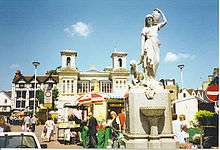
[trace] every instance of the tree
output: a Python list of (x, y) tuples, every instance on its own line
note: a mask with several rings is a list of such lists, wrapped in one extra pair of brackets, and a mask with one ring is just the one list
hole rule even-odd
[(38, 89), (36, 92), (36, 97), (39, 101), (40, 104), (43, 104), (44, 102), (44, 91), (42, 89)]
[(52, 109), (55, 109), (54, 105), (54, 101), (57, 101), (58, 96), (59, 92), (57, 88), (58, 87), (54, 87), (52, 91)]

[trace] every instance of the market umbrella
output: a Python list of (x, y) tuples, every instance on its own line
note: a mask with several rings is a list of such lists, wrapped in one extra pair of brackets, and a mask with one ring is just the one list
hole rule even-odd
[(77, 103), (80, 104), (98, 102), (103, 102), (104, 100), (104, 98), (101, 94), (92, 92), (93, 93), (88, 93), (79, 97), (77, 100)]

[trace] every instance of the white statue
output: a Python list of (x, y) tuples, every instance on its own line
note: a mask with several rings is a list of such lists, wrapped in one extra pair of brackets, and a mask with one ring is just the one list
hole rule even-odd
[(165, 24), (166, 26), (167, 21), (165, 16), (160, 9), (156, 9), (151, 13), (153, 14), (148, 14), (145, 19), (145, 25), (142, 31), (141, 36), (141, 57), (139, 65), (141, 63), (144, 70), (144, 72), (149, 79), (155, 79), (157, 69), (159, 64), (160, 56), (160, 43), (158, 37), (158, 32)]
[[(153, 14), (148, 14), (145, 19), (145, 25), (141, 34), (141, 58), (139, 63), (138, 64), (134, 61), (133, 60), (130, 64), (131, 68), (131, 74), (135, 77), (132, 81), (133, 85), (136, 86), (143, 86), (144, 89), (145, 87), (145, 94), (148, 99), (152, 99), (157, 90), (158, 91), (159, 91), (163, 89), (163, 88), (158, 81), (157, 82), (155, 78), (156, 76), (156, 72), (159, 64), (160, 54), (160, 43), (158, 37), (158, 32), (167, 22), (166, 18), (160, 9), (156, 9), (151, 13)], [(138, 65), (139, 65), (142, 64), (143, 72), (143, 73), (139, 72), (138, 69)]]

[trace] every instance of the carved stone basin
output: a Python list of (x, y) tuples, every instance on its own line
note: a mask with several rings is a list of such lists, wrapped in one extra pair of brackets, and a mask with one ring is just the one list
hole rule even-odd
[(145, 107), (140, 107), (140, 110), (145, 116), (150, 117), (157, 117), (162, 116), (166, 108), (165, 106), (147, 106)]
[(144, 115), (147, 117), (148, 117), (150, 128), (150, 135), (155, 136), (159, 135), (158, 134), (158, 121), (161, 115), (162, 117), (166, 108), (165, 106), (147, 106), (145, 107), (140, 107), (140, 110), (143, 114)]

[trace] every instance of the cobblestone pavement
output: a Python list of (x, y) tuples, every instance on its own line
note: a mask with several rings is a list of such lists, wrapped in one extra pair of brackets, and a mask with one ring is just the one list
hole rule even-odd
[[(38, 125), (40, 126), (36, 126), (36, 128), (35, 133), (38, 139), (41, 144), (47, 144), (48, 148), (57, 149), (81, 149), (84, 147), (77, 145), (66, 145), (62, 144), (58, 141), (57, 140), (57, 131), (56, 132), (56, 133), (52, 138), (50, 142), (43, 142), (43, 140), (41, 138), (41, 134), (43, 129), (43, 125)], [(11, 125), (11, 130), (14, 132), (21, 132), (22, 128), (21, 130), (21, 126), (15, 125)], [(56, 129), (57, 130), (57, 127)]]

